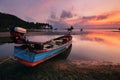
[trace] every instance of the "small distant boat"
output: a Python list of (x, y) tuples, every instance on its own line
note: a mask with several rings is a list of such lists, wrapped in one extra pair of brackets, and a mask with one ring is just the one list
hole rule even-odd
[(117, 29), (120, 30), (120, 28)]
[[(31, 66), (32, 67), (37, 65), (51, 58), (56, 56), (61, 53), (65, 50), (71, 45), (72, 41), (72, 36), (69, 34), (62, 36), (45, 42), (39, 42), (41, 43), (28, 41), (22, 40), (26, 42), (22, 42), (23, 43), (21, 46), (15, 46), (14, 51), (14, 55), (18, 62), (27, 66)], [(18, 39), (14, 38), (15, 39), (14, 41), (16, 42), (20, 41), (21, 44), (21, 40), (15, 41), (16, 40), (17, 40)]]

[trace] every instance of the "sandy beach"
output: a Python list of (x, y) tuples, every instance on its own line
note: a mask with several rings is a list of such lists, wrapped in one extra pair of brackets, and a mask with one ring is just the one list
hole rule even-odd
[(120, 65), (108, 62), (103, 62), (89, 61), (76, 61), (70, 62), (72, 61), (67, 61), (57, 60), (59, 61), (50, 60), (35, 67), (32, 67), (34, 68), (24, 66), (12, 60), (9, 60), (9, 61), (1, 65), (0, 66), (0, 79), (3, 80), (34, 80), (38, 80), (42, 79), (43, 80), (119, 80), (120, 76)]

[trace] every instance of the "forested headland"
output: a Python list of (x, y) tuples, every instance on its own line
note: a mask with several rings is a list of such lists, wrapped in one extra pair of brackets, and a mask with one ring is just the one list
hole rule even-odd
[(0, 31), (9, 31), (7, 30), (11, 27), (17, 27), (17, 26), (29, 29), (52, 29), (53, 28), (52, 25), (51, 25), (48, 23), (41, 23), (35, 22), (37, 23), (31, 22), (29, 22), (25, 21), (14, 15), (3, 13), (0, 12)]

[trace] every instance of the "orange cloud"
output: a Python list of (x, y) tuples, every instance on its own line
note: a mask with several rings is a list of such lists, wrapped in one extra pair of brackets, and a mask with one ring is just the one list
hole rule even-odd
[[(96, 20), (98, 19), (96, 19), (97, 17), (94, 19), (88, 21), (87, 23), (90, 24), (96, 25), (107, 24), (111, 24), (120, 23), (120, 11), (115, 11), (107, 14), (105, 14), (107, 18), (103, 19), (98, 20), (100, 19)], [(103, 15), (104, 15), (104, 14), (103, 13)]]
[(70, 20), (66, 20), (64, 21), (68, 24), (74, 25), (72, 24), (79, 24), (80, 23), (88, 25), (100, 25), (113, 24), (117, 24), (115, 23), (120, 24), (120, 11), (115, 11), (105, 14), (94, 16), (81, 17), (69, 19)]

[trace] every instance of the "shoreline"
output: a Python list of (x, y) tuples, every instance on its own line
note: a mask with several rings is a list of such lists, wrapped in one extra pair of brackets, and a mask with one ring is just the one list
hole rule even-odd
[[(33, 31), (34, 32), (31, 31), (25, 34), (28, 36), (32, 35), (30, 36), (39, 35), (64, 35), (68, 33), (69, 32), (59, 32), (55, 31), (57, 32), (47, 31), (42, 32), (44, 31), (35, 31), (37, 32)], [(74, 31), (70, 34), (75, 35), (88, 34), (92, 32), (90, 31), (81, 31), (83, 32), (78, 31)], [(10, 33), (8, 32), (0, 32), (0, 37), (9, 37), (10, 35)], [(108, 31), (109, 32), (120, 32), (120, 31)], [(98, 30), (98, 32), (99, 32), (99, 31)], [(107, 32), (107, 31), (106, 31), (106, 32)]]
[[(37, 35), (63, 35), (68, 33), (66, 32), (29, 32), (25, 35), (29, 36), (32, 35), (30, 36)], [(8, 32), (0, 32), (0, 37), (9, 37), (10, 35), (10, 33)], [(82, 32), (72, 32), (72, 35), (87, 34), (90, 33), (88, 31), (84, 31)]]
[[(29, 36), (33, 36), (46, 35), (64, 35), (68, 33), (66, 32), (28, 32), (28, 33), (24, 35)], [(1, 40), (0, 38), (0, 44), (4, 43), (8, 42), (6, 43), (11, 43), (12, 41), (10, 38), (10, 33), (8, 32), (0, 32), (0, 36)], [(91, 32), (72, 32), (72, 35), (76, 35), (87, 34)]]

